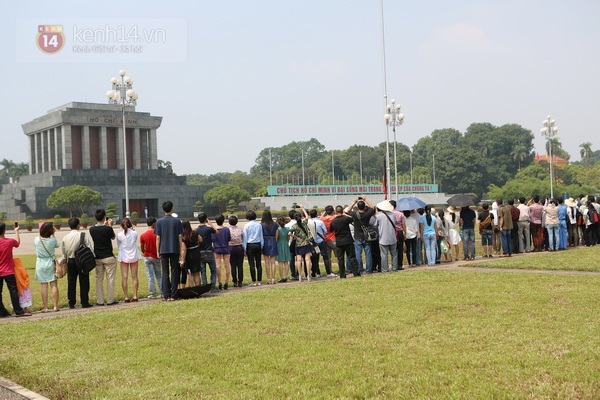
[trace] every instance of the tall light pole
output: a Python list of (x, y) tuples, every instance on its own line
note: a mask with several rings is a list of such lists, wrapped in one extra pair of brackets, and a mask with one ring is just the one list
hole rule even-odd
[(413, 170), (412, 153), (412, 149), (410, 152), (410, 177), (411, 193), (413, 193)]
[[(401, 106), (397, 104), (395, 99), (391, 99), (391, 104), (387, 104), (386, 109), (386, 113), (384, 117), (387, 127), (391, 126), (393, 130), (394, 146), (395, 179), (396, 197), (398, 197), (398, 176), (396, 144), (397, 144), (396, 135), (396, 126), (402, 125), (404, 120), (404, 114), (401, 113)], [(387, 158), (388, 164), (388, 180), (390, 179), (389, 172), (389, 147), (388, 152)], [(388, 143), (389, 141), (389, 134), (388, 136)]]
[(554, 198), (553, 189), (554, 184), (553, 167), (552, 147), (552, 143), (551, 139), (558, 134), (558, 128), (556, 125), (556, 121), (549, 116), (543, 121), (543, 126), (541, 129), (541, 134), (547, 139), (549, 147), (550, 167), (550, 180), (551, 198)]
[(124, 173), (125, 181), (125, 215), (128, 219), (130, 217), (129, 206), (128, 177), (127, 150), (125, 107), (128, 106), (135, 106), (139, 95), (132, 89), (133, 79), (126, 75), (125, 70), (120, 70), (118, 73), (122, 79), (111, 78), (112, 90), (109, 90), (106, 94), (109, 99), (109, 104), (120, 105), (122, 112), (123, 134)]

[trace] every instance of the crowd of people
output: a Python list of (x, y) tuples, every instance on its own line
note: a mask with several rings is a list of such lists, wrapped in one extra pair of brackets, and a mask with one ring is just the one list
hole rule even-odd
[[(41, 285), (42, 312), (49, 312), (48, 298), (50, 289), (54, 312), (59, 311), (59, 293), (55, 271), (56, 249), (60, 248), (67, 262), (67, 295), (69, 308), (76, 308), (78, 280), (81, 308), (116, 305), (115, 282), (117, 266), (121, 266), (121, 284), (125, 303), (139, 301), (138, 262), (143, 260), (148, 281), (148, 298), (162, 298), (165, 302), (179, 299), (178, 290), (187, 286), (209, 285), (212, 293), (244, 285), (244, 257), (248, 259), (251, 280), (248, 287), (321, 277), (344, 278), (350, 274), (356, 277), (377, 272), (392, 272), (425, 264), (430, 265), (459, 260), (463, 241), (462, 260), (475, 260), (475, 230), (478, 226), (484, 257), (509, 257), (516, 253), (563, 250), (580, 245), (593, 246), (598, 242), (600, 205), (593, 196), (580, 196), (576, 199), (548, 198), (541, 202), (539, 197), (504, 201), (500, 198), (490, 205), (484, 202), (478, 212), (470, 207), (448, 207), (437, 211), (430, 206), (412, 210), (397, 210), (395, 200), (385, 200), (374, 205), (363, 195), (347, 207), (327, 205), (320, 215), (316, 209), (308, 210), (302, 206), (274, 219), (270, 211), (265, 209), (259, 222), (253, 209), (246, 213), (247, 223), (240, 229), (237, 215), (230, 215), (225, 226), (225, 217), (219, 214), (212, 223), (204, 212), (198, 215), (198, 227), (193, 230), (190, 221), (181, 221), (173, 211), (173, 202), (167, 201), (162, 205), (165, 215), (161, 218), (148, 217), (146, 231), (139, 236), (128, 217), (121, 221), (121, 231), (115, 235), (112, 222), (101, 208), (95, 212), (96, 225), (84, 232), (77, 217), (68, 219), (70, 231), (59, 244), (54, 235), (54, 225), (49, 222), (41, 224), (38, 237), (34, 239), (36, 257), (35, 278)], [(6, 224), (0, 223), (0, 295), (5, 281), (16, 317), (31, 315), (32, 298), (28, 275), (22, 263), (13, 259), (13, 249), (20, 245), (19, 227), (15, 227), (15, 239), (5, 237)], [(96, 304), (90, 303), (90, 272), (78, 265), (75, 254), (82, 242), (95, 254)], [(2, 303), (0, 298), (0, 318), (11, 315)], [(333, 271), (333, 257), (337, 258), (338, 274)], [(116, 239), (118, 253), (114, 256), (113, 243)], [(321, 275), (320, 259), (326, 272)], [(264, 261), (266, 281), (262, 278)]]

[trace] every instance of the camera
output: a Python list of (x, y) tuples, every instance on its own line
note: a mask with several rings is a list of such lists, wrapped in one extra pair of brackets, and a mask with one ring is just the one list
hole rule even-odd
[(19, 225), (19, 224), (16, 220), (14, 223), (14, 227), (18, 227)]
[(359, 196), (358, 199), (359, 200), (363, 200), (363, 197)]

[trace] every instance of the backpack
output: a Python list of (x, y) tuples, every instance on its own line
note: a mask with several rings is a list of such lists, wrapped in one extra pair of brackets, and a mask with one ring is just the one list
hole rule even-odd
[(590, 222), (593, 223), (598, 223), (600, 220), (599, 216), (595, 209), (594, 208), (590, 208), (592, 209), (588, 210), (588, 217)]
[(96, 265), (95, 255), (91, 249), (85, 245), (85, 232), (82, 231), (79, 245), (74, 254), (75, 258), (76, 264), (79, 270), (85, 273), (88, 273), (94, 269)]
[(366, 241), (370, 242), (372, 241), (376, 241), (380, 238), (378, 232), (373, 226), (369, 225), (365, 225), (363, 224), (361, 219), (363, 214), (359, 212), (357, 215), (357, 219), (363, 232)]
[(492, 215), (490, 212), (487, 217), (481, 222), (481, 226), (483, 229), (487, 229), (491, 226), (492, 222)]

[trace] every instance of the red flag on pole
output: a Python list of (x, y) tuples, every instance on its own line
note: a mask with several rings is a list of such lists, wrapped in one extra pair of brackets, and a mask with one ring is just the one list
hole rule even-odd
[(384, 200), (388, 200), (388, 196), (387, 177), (387, 164), (385, 156), (384, 157), (384, 164), (383, 173), (382, 184), (382, 188), (384, 195)]

